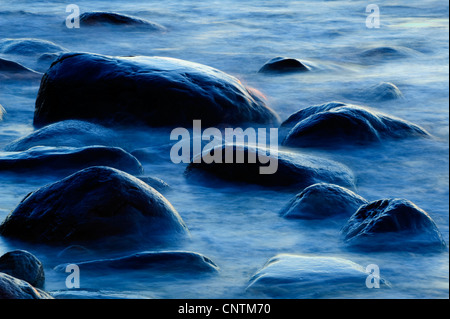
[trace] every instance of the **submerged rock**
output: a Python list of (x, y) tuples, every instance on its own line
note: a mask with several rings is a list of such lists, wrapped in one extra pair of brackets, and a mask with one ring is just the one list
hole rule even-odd
[(37, 75), (38, 73), (33, 70), (26, 67), (16, 62), (0, 58), (0, 72), (15, 73), (21, 73)]
[[(77, 263), (81, 271), (104, 271), (111, 270), (115, 271), (122, 270), (131, 270), (135, 271), (139, 270), (156, 272), (154, 271), (159, 271), (170, 274), (179, 273), (213, 272), (217, 272), (219, 268), (212, 260), (205, 256), (194, 252), (184, 251), (146, 251), (131, 255), (117, 258), (95, 260), (80, 262)], [(64, 272), (66, 268), (67, 264), (63, 264), (55, 267), (54, 271)]]
[(20, 38), (14, 39), (9, 38), (0, 40), (0, 53), (6, 54), (23, 55), (27, 56), (34, 55), (40, 55), (44, 53), (53, 53), (66, 52), (66, 49), (50, 41), (40, 39), (26, 38)]
[(338, 147), (344, 145), (364, 145), (369, 143), (380, 142), (386, 139), (395, 139), (419, 137), (430, 137), (430, 134), (420, 127), (412, 123), (371, 110), (359, 106), (335, 102), (312, 106), (297, 112), (290, 116), (281, 126), (285, 130), (290, 129), (282, 143), (283, 145), (297, 147)]
[(34, 124), (40, 126), (66, 119), (80, 119), (100, 121), (106, 123), (142, 124), (150, 126), (191, 126), (194, 119), (202, 120), (202, 125), (215, 125), (221, 123), (233, 124), (242, 123), (278, 124), (279, 119), (275, 112), (266, 106), (260, 95), (244, 86), (234, 77), (213, 68), (196, 63), (171, 58), (157, 57), (115, 57), (84, 53), (71, 53), (61, 55), (44, 74), (36, 101)]
[(77, 147), (82, 147), (92, 145), (114, 146), (117, 136), (113, 131), (104, 127), (90, 122), (73, 120), (67, 120), (48, 125), (35, 131), (26, 136), (12, 142), (5, 146), (5, 151), (13, 152), (18, 151), (24, 151), (36, 146), (49, 146), (54, 147), (58, 146)]
[(290, 58), (281, 57), (277, 57), (270, 60), (264, 64), (262, 68), (257, 73), (280, 73), (301, 72), (305, 72), (311, 70), (300, 61), (296, 59)]
[[(367, 293), (367, 289), (365, 282), (368, 275), (363, 267), (349, 260), (335, 257), (323, 257), (283, 254), (280, 254), (272, 258), (250, 279), (247, 291), (256, 294), (260, 294), (272, 298), (333, 298), (337, 297), (342, 298), (346, 296), (354, 296), (359, 291)], [(377, 277), (380, 283), (380, 287), (389, 287), (389, 283), (382, 278)]]
[(4, 273), (0, 273), (0, 299), (54, 299), (51, 295), (44, 291), (38, 288), (34, 287), (27, 282)]
[(27, 282), (31, 285), (37, 288), (43, 288), (45, 281), (45, 275), (43, 266), (40, 260), (28, 251), (20, 250), (15, 250), (6, 253), (0, 257), (0, 272), (8, 274), (16, 278), (23, 280)]
[(109, 25), (126, 26), (131, 27), (129, 26), (144, 28), (148, 30), (157, 31), (168, 31), (165, 27), (159, 24), (146, 20), (136, 17), (123, 14), (116, 13), (110, 12), (85, 12), (80, 15), (80, 26), (86, 27), (87, 26), (102, 26)]
[(29, 173), (37, 172), (40, 174), (44, 171), (59, 174), (69, 171), (73, 172), (81, 169), (93, 166), (108, 166), (122, 170), (129, 173), (138, 175), (143, 173), (143, 167), (136, 158), (122, 149), (117, 147), (95, 146), (90, 146), (77, 148), (71, 147), (51, 147), (37, 146), (22, 152), (0, 152), (0, 172)]
[(102, 246), (111, 245), (115, 247), (131, 244), (166, 244), (189, 234), (186, 226), (176, 210), (161, 194), (138, 179), (124, 172), (108, 167), (91, 167), (78, 172), (52, 184), (42, 187), (26, 196), (12, 212), (8, 215), (0, 226), (0, 235), (30, 241), (63, 245), (88, 243), (94, 245), (96, 240)]
[(390, 82), (382, 82), (378, 84), (371, 87), (367, 90), (366, 97), (367, 100), (378, 101), (385, 101), (398, 99), (403, 98), (403, 95), (399, 88), (394, 84)]
[(303, 219), (321, 219), (339, 217), (348, 217), (354, 214), (361, 205), (369, 203), (364, 198), (345, 188), (336, 185), (324, 183), (319, 183), (308, 187), (294, 197), (290, 201), (280, 212), (281, 215), (286, 218)]
[[(280, 186), (285, 187), (287, 186), (304, 188), (311, 185), (322, 182), (332, 183), (348, 187), (354, 187), (354, 177), (350, 169), (339, 163), (326, 159), (305, 154), (285, 152), (279, 151), (275, 153), (271, 151), (267, 153), (265, 149), (255, 147), (240, 145), (224, 144), (205, 151), (194, 158), (186, 169), (185, 174), (191, 180), (199, 178), (205, 182), (209, 180), (211, 176), (215, 176), (225, 180), (236, 182), (242, 182), (274, 187)], [(231, 163), (227, 163), (227, 153), (233, 156), (229, 158), (235, 159)], [(220, 158), (220, 162), (212, 160)], [(238, 158), (242, 158), (242, 162), (238, 162)], [(265, 174), (262, 170), (266, 170)], [(206, 172), (207, 176), (203, 176)]]
[(430, 216), (423, 210), (410, 201), (403, 199), (384, 199), (372, 202), (362, 206), (350, 218), (342, 229), (341, 232), (344, 242), (348, 245), (356, 248), (372, 250), (415, 250), (424, 248), (428, 250), (436, 249), (440, 250), (445, 248), (446, 244), (436, 225)]

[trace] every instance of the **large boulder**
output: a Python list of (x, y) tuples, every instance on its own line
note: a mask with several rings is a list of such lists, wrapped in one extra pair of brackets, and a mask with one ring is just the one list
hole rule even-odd
[[(369, 292), (365, 284), (368, 274), (362, 266), (346, 259), (335, 257), (306, 256), (302, 255), (281, 254), (271, 258), (251, 279), (247, 287), (247, 291), (256, 295), (272, 298), (287, 298), (291, 299), (312, 298), (344, 298), (347, 296), (354, 296), (359, 292), (363, 292), (366, 294)], [(388, 287), (391, 285), (381, 277), (377, 276), (376, 279), (380, 287)]]
[[(116, 258), (100, 259), (81, 262), (76, 263), (82, 272), (93, 271), (100, 271), (104, 273), (109, 270), (116, 272), (122, 270), (126, 271), (131, 270), (135, 271), (140, 270), (147, 272), (163, 272), (173, 276), (174, 273), (189, 274), (200, 272), (200, 273), (217, 272), (219, 268), (212, 260), (202, 254), (186, 251), (147, 251)], [(55, 267), (54, 270), (60, 272), (64, 272), (68, 264), (62, 264)]]
[(27, 282), (4, 273), (0, 273), (0, 299), (54, 299), (51, 295), (44, 291), (38, 288), (34, 287)]
[(172, 58), (158, 57), (115, 57), (84, 53), (62, 54), (51, 66), (43, 76), (36, 101), (34, 124), (40, 126), (66, 119), (80, 119), (100, 121), (106, 123), (144, 124), (150, 126), (179, 126), (190, 127), (195, 119), (202, 120), (202, 125), (214, 126), (220, 123), (234, 124), (243, 123), (277, 124), (279, 120), (275, 112), (266, 106), (259, 94), (247, 88), (236, 78), (218, 70), (204, 65)]
[(37, 288), (43, 288), (45, 281), (45, 275), (43, 266), (40, 260), (28, 251), (20, 250), (14, 250), (6, 253), (0, 257), (0, 272), (8, 274), (16, 278), (23, 280), (27, 282), (31, 285)]
[(281, 126), (284, 130), (290, 129), (287, 134), (282, 143), (284, 146), (299, 147), (338, 147), (342, 145), (365, 145), (370, 143), (379, 142), (386, 139), (394, 139), (418, 137), (429, 137), (430, 135), (426, 130), (412, 123), (355, 105), (333, 102), (325, 104), (312, 106), (297, 112), (290, 116)]
[(432, 218), (423, 210), (410, 201), (403, 199), (394, 198), (378, 200), (361, 206), (349, 219), (342, 229), (341, 232), (344, 242), (350, 247), (367, 250), (415, 250), (425, 249), (428, 251), (445, 249), (447, 246), (441, 234)]
[[(206, 182), (215, 176), (223, 180), (256, 184), (272, 187), (297, 187), (304, 188), (317, 183), (323, 182), (336, 184), (351, 188), (355, 187), (353, 174), (350, 169), (339, 163), (327, 159), (304, 154), (279, 151), (275, 152), (271, 151), (267, 153), (265, 149), (252, 146), (232, 144), (224, 144), (206, 150), (201, 154), (195, 156), (186, 169), (185, 174), (190, 180), (200, 180)], [(227, 158), (233, 158), (233, 162), (227, 162)], [(242, 163), (237, 159), (242, 158)], [(220, 162), (214, 160), (220, 158)], [(264, 168), (268, 171), (263, 173)], [(227, 153), (233, 156), (228, 157)]]
[(69, 172), (74, 172), (92, 166), (108, 166), (122, 170), (135, 175), (143, 174), (143, 167), (136, 158), (122, 149), (117, 147), (95, 146), (89, 146), (76, 148), (74, 147), (53, 147), (37, 146), (21, 152), (0, 152), (0, 172), (29, 173), (35, 172), (40, 174), (44, 171), (57, 174)]
[(91, 145), (116, 146), (116, 142), (117, 136), (113, 130), (104, 127), (90, 122), (74, 120), (67, 120), (48, 125), (32, 132), (26, 136), (20, 138), (12, 142), (5, 146), (4, 150), (11, 152), (24, 151), (36, 146), (52, 146), (57, 147), (61, 146), (74, 147), (81, 147)]
[(81, 27), (102, 26), (112, 26), (139, 27), (140, 29), (144, 29), (148, 31), (166, 31), (165, 27), (161, 25), (147, 20), (132, 16), (118, 13), (110, 12), (85, 12), (80, 15), (79, 19)]
[(291, 219), (320, 219), (340, 217), (349, 217), (355, 213), (361, 205), (369, 203), (364, 198), (356, 194), (352, 191), (340, 186), (326, 183), (317, 183), (306, 188), (289, 201), (289, 203), (279, 212), (283, 217)]
[(168, 200), (155, 190), (140, 180), (124, 172), (108, 167), (91, 167), (78, 172), (59, 181), (42, 187), (24, 197), (17, 207), (7, 216), (0, 226), (0, 235), (29, 241), (61, 245), (74, 244), (110, 245), (116, 247), (131, 245), (167, 244), (176, 241), (190, 233), (178, 213)]

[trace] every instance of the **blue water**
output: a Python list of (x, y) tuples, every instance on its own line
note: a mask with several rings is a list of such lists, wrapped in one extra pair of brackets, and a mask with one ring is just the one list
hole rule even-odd
[[(212, 66), (237, 77), (245, 84), (262, 92), (271, 107), (284, 119), (290, 114), (302, 108), (331, 101), (341, 101), (367, 106), (420, 125), (433, 135), (434, 139), (398, 141), (351, 150), (311, 150), (307, 152), (342, 162), (352, 169), (357, 178), (357, 193), (369, 200), (394, 197), (406, 198), (427, 211), (435, 221), (445, 240), (449, 243), (449, 168), (448, 21), (449, 9), (447, 1), (379, 1), (381, 25), (379, 29), (366, 28), (366, 1), (147, 1), (74, 1), (82, 12), (101, 10), (133, 15), (161, 24), (169, 30), (165, 33), (124, 31), (119, 28), (103, 28), (99, 30), (67, 29), (64, 24), (67, 14), (65, 1), (22, 1), (0, 0), (0, 39), (36, 38), (51, 41), (71, 51), (93, 52), (110, 55), (153, 55), (179, 58)], [(344, 257), (362, 265), (378, 264), (382, 275), (392, 283), (392, 288), (378, 291), (377, 298), (448, 298), (449, 252), (430, 254), (405, 252), (365, 253), (345, 250), (339, 239), (340, 224), (332, 221), (294, 221), (281, 218), (277, 212), (295, 194), (240, 187), (212, 188), (187, 183), (183, 176), (184, 164), (174, 164), (169, 161), (155, 163), (142, 162), (147, 174), (161, 178), (172, 186), (172, 190), (164, 194), (178, 211), (188, 226), (193, 237), (180, 248), (199, 252), (209, 257), (222, 269), (218, 275), (201, 278), (156, 280), (131, 273), (81, 277), (81, 288), (107, 292), (119, 297), (148, 298), (252, 298), (244, 291), (249, 279), (270, 258), (279, 253), (286, 253)], [(0, 125), (0, 147), (31, 132), (35, 100), (41, 77), (0, 79), (0, 104), (8, 111)], [(54, 180), (50, 177), (1, 175), (0, 220), (4, 218), (28, 192)], [(0, 254), (16, 248), (26, 248), (40, 258), (46, 267), (46, 291), (55, 292), (65, 289), (65, 276), (52, 271), (55, 252), (46, 247), (7, 242), (0, 237)], [(268, 60), (277, 56), (294, 57), (316, 67), (314, 72), (276, 76), (257, 74), (258, 69)], [(378, 102), (360, 93), (379, 82), (392, 82), (403, 92), (404, 99)], [(168, 137), (155, 132), (129, 131), (123, 146), (129, 150), (157, 144)], [(45, 72), (47, 65), (37, 60), (38, 55), (0, 54), (2, 58), (13, 60), (40, 72)], [(385, 47), (394, 48), (400, 54), (392, 56), (373, 55), (367, 58), (363, 51)], [(369, 288), (366, 294), (359, 292), (349, 296), (356, 298), (372, 298)]]

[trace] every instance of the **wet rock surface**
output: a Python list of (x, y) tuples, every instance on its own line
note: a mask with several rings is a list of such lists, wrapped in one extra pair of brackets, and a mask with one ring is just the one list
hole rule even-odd
[(34, 287), (25, 281), (0, 272), (0, 299), (54, 299), (50, 294), (38, 288)]
[(23, 280), (27, 282), (31, 285), (37, 288), (43, 288), (45, 281), (45, 276), (44, 269), (43, 265), (39, 259), (29, 252), (24, 250), (13, 250), (15, 251), (10, 251), (4, 254), (0, 257), (0, 272), (5, 273), (19, 279)]
[(296, 147), (340, 147), (344, 145), (365, 145), (373, 143), (379, 143), (387, 139), (398, 139), (424, 137), (430, 137), (429, 133), (417, 125), (409, 122), (358, 106), (336, 102), (333, 102), (325, 104), (308, 107), (295, 113), (288, 118), (281, 126), (285, 130), (289, 130), (282, 142), (282, 145)]
[(336, 185), (324, 183), (318, 183), (310, 186), (306, 188), (289, 201), (289, 202), (279, 213), (284, 217), (290, 219), (318, 219), (333, 218), (337, 217), (342, 218), (349, 217), (355, 213), (361, 205), (369, 203), (368, 201), (350, 190)]
[[(240, 145), (225, 144), (203, 152), (193, 159), (186, 169), (185, 174), (189, 180), (206, 179), (215, 176), (227, 181), (242, 182), (256, 184), (273, 187), (306, 187), (321, 182), (333, 183), (348, 187), (354, 187), (354, 176), (350, 169), (339, 163), (327, 159), (299, 153), (290, 153), (279, 151), (275, 153), (268, 154), (265, 149), (259, 149), (255, 147)], [(227, 153), (232, 154), (233, 162), (229, 163), (226, 162)], [(213, 162), (211, 157), (221, 158), (220, 162), (217, 161)], [(265, 168), (268, 173), (261, 173), (261, 168), (264, 172)], [(238, 158), (242, 158), (242, 162), (238, 162)], [(220, 157), (215, 153), (220, 152)]]
[(0, 172), (24, 173), (29, 174), (41, 174), (45, 172), (52, 174), (60, 174), (68, 172), (73, 172), (93, 166), (108, 166), (122, 170), (132, 174), (143, 174), (143, 168), (136, 158), (122, 149), (117, 147), (95, 146), (89, 146), (76, 148), (74, 147), (51, 147), (37, 146), (22, 152), (0, 152)]
[(362, 206), (350, 218), (342, 229), (341, 232), (344, 242), (351, 247), (368, 250), (408, 250), (421, 251), (444, 250), (447, 246), (442, 236), (435, 223), (428, 213), (423, 210), (410, 201), (403, 199), (394, 198), (374, 201)]
[[(364, 283), (368, 275), (362, 266), (347, 259), (335, 257), (327, 257), (300, 255), (281, 254), (271, 258), (250, 280), (246, 291), (260, 294), (265, 297), (276, 298), (283, 298), (287, 296), (291, 298), (332, 298), (335, 296), (343, 297), (350, 294), (367, 289)], [(391, 284), (379, 277), (380, 283), (380, 287), (386, 288)]]
[(253, 90), (248, 89), (234, 77), (213, 68), (195, 63), (171, 58), (155, 57), (115, 57), (83, 53), (71, 53), (60, 56), (43, 76), (36, 101), (34, 124), (40, 126), (65, 119), (88, 119), (108, 123), (144, 124), (150, 126), (192, 125), (194, 119), (202, 120), (202, 125), (215, 125), (221, 123), (235, 124), (245, 122), (265, 124), (278, 124), (278, 117)]
[(5, 219), (0, 226), (0, 235), (29, 241), (52, 244), (78, 244), (83, 243), (121, 246), (142, 244), (153, 245), (174, 242), (189, 234), (186, 226), (176, 210), (160, 193), (134, 177), (116, 169), (105, 167), (91, 167), (76, 173), (55, 183), (43, 187), (27, 195), (19, 204)]

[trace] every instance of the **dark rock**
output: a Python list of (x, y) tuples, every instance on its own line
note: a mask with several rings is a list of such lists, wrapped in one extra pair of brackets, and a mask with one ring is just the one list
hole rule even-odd
[(430, 216), (423, 210), (408, 200), (402, 199), (385, 199), (372, 202), (362, 206), (350, 218), (341, 231), (344, 241), (347, 245), (362, 249), (377, 250), (405, 250), (425, 248), (428, 250), (435, 249), (439, 250), (445, 248), (446, 244), (436, 225)]
[(31, 285), (38, 288), (43, 288), (45, 281), (45, 275), (43, 266), (39, 259), (29, 252), (22, 250), (15, 250), (6, 253), (0, 257), (0, 272), (8, 274), (16, 278), (23, 280), (27, 282)]
[(172, 58), (154, 57), (113, 57), (84, 53), (62, 54), (43, 75), (36, 102), (34, 125), (39, 126), (66, 119), (80, 119), (100, 121), (107, 123), (144, 124), (150, 126), (192, 126), (192, 121), (196, 119), (202, 120), (202, 125), (213, 126), (220, 123), (234, 124), (247, 122), (265, 124), (277, 124), (279, 119), (275, 112), (266, 106), (259, 94), (243, 86), (236, 78), (208, 66)]
[(17, 73), (24, 73), (39, 74), (33, 70), (26, 67), (16, 62), (0, 58), (0, 72)]
[(78, 172), (59, 181), (41, 188), (27, 195), (12, 212), (8, 215), (0, 226), (0, 235), (30, 241), (64, 245), (89, 243), (117, 247), (122, 245), (141, 244), (166, 244), (189, 234), (186, 226), (175, 209), (161, 194), (138, 179), (124, 172), (108, 167), (91, 167)]
[(6, 39), (0, 40), (0, 53), (7, 54), (24, 55), (28, 56), (33, 55), (40, 55), (44, 53), (54, 53), (67, 51), (66, 49), (50, 41), (40, 39), (22, 38), (23, 39)]
[(337, 147), (345, 145), (365, 145), (370, 143), (379, 142), (386, 139), (395, 139), (419, 137), (430, 137), (430, 134), (420, 127), (412, 123), (371, 110), (359, 106), (335, 102), (312, 106), (298, 112), (290, 116), (282, 125), (284, 130), (288, 129), (297, 119), (297, 123), (290, 129), (282, 143), (284, 146), (301, 147)]
[(4, 147), (5, 151), (15, 152), (18, 151), (24, 151), (36, 146), (55, 146), (80, 147), (92, 145), (114, 146), (117, 136), (113, 131), (102, 126), (84, 121), (71, 120), (67, 120), (48, 125), (35, 131), (26, 136), (14, 141)]
[[(115, 272), (121, 270), (134, 270), (132, 271), (142, 270), (148, 272), (160, 271), (171, 275), (175, 273), (181, 273), (185, 274), (189, 273), (206, 272), (217, 272), (219, 268), (212, 260), (205, 256), (194, 252), (184, 251), (147, 251), (131, 255), (117, 258), (93, 260), (92, 261), (78, 262), (77, 265), (82, 272), (93, 271), (100, 271), (104, 272), (110, 270)], [(54, 270), (60, 272), (64, 272), (68, 264), (63, 264), (55, 267)]]
[(308, 187), (294, 197), (290, 201), (280, 212), (282, 216), (287, 218), (308, 219), (321, 219), (339, 217), (347, 217), (347, 218), (355, 213), (361, 205), (369, 203), (365, 199), (350, 190), (333, 184), (319, 183)]
[(131, 27), (129, 26), (144, 28), (147, 30), (158, 31), (168, 31), (165, 27), (159, 24), (136, 17), (117, 13), (109, 12), (85, 12), (80, 15), (80, 26), (86, 27), (89, 26), (102, 26), (109, 25), (126, 26)]
[(54, 299), (51, 295), (44, 291), (38, 288), (34, 287), (27, 282), (4, 273), (0, 273), (0, 299)]
[(90, 146), (77, 148), (69, 147), (51, 147), (37, 146), (22, 152), (0, 152), (0, 172), (27, 173), (31, 173), (35, 172), (40, 174), (44, 171), (50, 174), (58, 174), (77, 171), (92, 166), (108, 166), (119, 169), (131, 174), (139, 175), (143, 173), (143, 168), (136, 158), (122, 149), (117, 147), (95, 146)]
[(262, 68), (257, 72), (262, 73), (280, 73), (301, 72), (305, 72), (311, 70), (300, 61), (296, 59), (290, 58), (281, 57), (277, 57), (270, 60), (264, 64)]
[[(247, 292), (251, 292), (255, 294), (260, 294), (272, 298), (328, 298), (345, 298), (345, 296), (354, 296), (358, 291), (367, 293), (367, 288), (365, 282), (368, 275), (363, 267), (349, 260), (335, 257), (321, 257), (284, 254), (280, 254), (270, 259), (251, 279), (247, 288)], [(391, 285), (387, 281), (379, 277), (380, 287), (388, 287)]]
[(393, 59), (397, 59), (409, 57), (417, 54), (418, 52), (409, 48), (400, 46), (381, 46), (379, 47), (375, 47), (366, 49), (359, 53), (362, 58), (369, 59), (377, 61), (389, 61)]
[[(273, 187), (281, 186), (282, 187), (291, 186), (304, 188), (317, 183), (323, 182), (332, 183), (348, 187), (354, 187), (354, 177), (351, 171), (345, 166), (339, 163), (326, 159), (304, 154), (279, 151), (275, 153), (271, 151), (268, 155), (265, 150), (254, 147), (240, 145), (224, 144), (205, 151), (201, 154), (196, 156), (187, 167), (185, 173), (188, 178), (192, 180), (198, 177), (202, 178), (206, 172), (207, 177), (202, 180), (209, 180), (211, 176), (216, 176), (224, 180), (256, 184)], [(209, 158), (217, 152), (221, 152), (221, 163), (213, 162)], [(233, 163), (226, 163), (226, 153), (233, 154)], [(262, 173), (261, 168), (269, 168), (272, 173)], [(238, 157), (243, 159), (242, 163), (237, 162)]]

